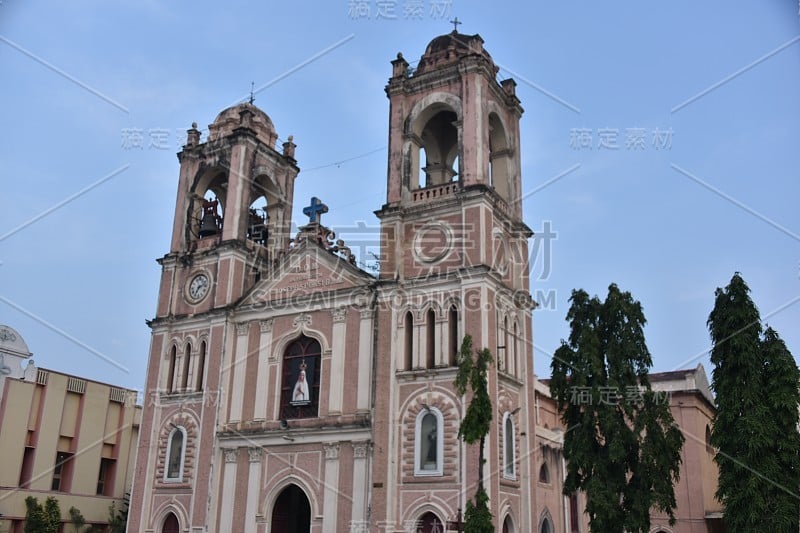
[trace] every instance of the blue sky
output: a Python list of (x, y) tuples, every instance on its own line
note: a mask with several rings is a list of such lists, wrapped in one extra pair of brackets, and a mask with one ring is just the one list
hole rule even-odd
[(515, 77), (525, 113), (521, 123), (525, 222), (540, 235), (547, 226), (557, 235), (533, 257), (532, 290), (544, 305), (533, 314), (536, 374), (549, 375), (550, 354), (569, 333), (565, 319), (570, 291), (578, 286), (602, 297), (612, 281), (641, 301), (648, 321), (646, 332), (656, 371), (707, 364), (708, 334), (705, 324), (718, 286), (726, 285), (735, 271), (741, 271), (764, 318), (777, 329), (795, 355), (800, 354), (800, 258), (798, 119), (800, 115), (800, 7), (796, 1), (704, 2), (449, 2), (432, 0), (292, 2), (237, 3), (79, 1), (52, 5), (34, 1), (4, 0), (0, 4), (0, 99), (3, 103), (0, 157), (4, 197), (0, 228), (0, 321), (21, 331), (39, 365), (135, 388), (143, 387), (150, 340), (145, 320), (154, 315), (160, 269), (154, 260), (168, 251), (178, 174), (179, 133), (195, 121), (204, 128), (220, 110), (245, 97), (255, 82), (256, 104), (270, 115), (281, 139), (294, 135), (301, 172), (296, 185), (295, 221), (302, 222), (299, 205), (315, 194), (331, 207), (324, 221), (335, 229), (378, 224), (372, 212), (385, 202), (388, 103), (383, 90), (398, 50), (414, 63), (432, 38), (453, 29), (448, 20), (458, 15), (463, 33), (479, 33), (505, 77)]

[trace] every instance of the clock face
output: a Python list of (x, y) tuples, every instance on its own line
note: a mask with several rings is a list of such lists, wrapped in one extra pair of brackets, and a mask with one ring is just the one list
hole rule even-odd
[(197, 302), (203, 299), (209, 291), (210, 283), (208, 276), (201, 273), (192, 278), (188, 287), (188, 294), (191, 300)]

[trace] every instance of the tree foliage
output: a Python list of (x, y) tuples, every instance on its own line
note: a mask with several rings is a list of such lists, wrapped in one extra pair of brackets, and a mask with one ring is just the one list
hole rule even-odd
[(122, 503), (118, 509), (113, 501), (109, 508), (109, 519), (110, 533), (126, 533), (128, 515), (130, 503), (130, 493), (125, 492)]
[(470, 335), (465, 335), (458, 356), (458, 369), (454, 387), (461, 396), (469, 390), (473, 393), (459, 428), (458, 437), (468, 444), (479, 443), (479, 456), (478, 485), (474, 503), (468, 500), (465, 515), (465, 532), (470, 533), (493, 533), (494, 529), (491, 512), (488, 507), (488, 496), (484, 489), (483, 481), (484, 449), (485, 439), (491, 428), (492, 406), (488, 390), (488, 370), (493, 361), (492, 353), (486, 348), (475, 352), (474, 359), (472, 339)]
[(684, 437), (675, 425), (664, 395), (657, 395), (651, 388), (648, 376), (652, 361), (644, 336), (645, 318), (640, 303), (634, 300), (629, 292), (623, 292), (614, 284), (610, 284), (605, 302), (575, 289), (570, 296), (571, 306), (567, 315), (571, 330), (568, 342), (564, 340), (552, 359), (551, 393), (557, 404), (566, 430), (563, 451), (568, 470), (564, 486), (564, 495), (585, 491), (591, 532), (649, 532), (651, 508), (666, 513), (674, 524), (675, 500), (673, 482), (678, 480)]
[(711, 444), (718, 449), (715, 459), (719, 467), (719, 479), (717, 497), (725, 506), (725, 520), (729, 531), (797, 531), (800, 527), (800, 435), (797, 430), (800, 401), (800, 372), (792, 355), (772, 327), (763, 332), (759, 311), (749, 295), (750, 290), (740, 274), (736, 272), (727, 287), (716, 290), (714, 307), (707, 322), (713, 344), (710, 360), (714, 366), (712, 382), (717, 407), (712, 429)]
[(58, 501), (55, 497), (48, 497), (45, 501), (44, 507), (39, 503), (37, 498), (29, 496), (25, 499), (26, 509), (26, 514), (24, 530), (25, 533), (58, 533), (61, 522), (60, 509)]

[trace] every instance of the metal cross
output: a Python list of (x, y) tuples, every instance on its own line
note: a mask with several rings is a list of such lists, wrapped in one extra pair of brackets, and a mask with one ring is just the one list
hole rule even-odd
[(454, 32), (457, 32), (457, 26), (463, 23), (457, 19), (459, 18), (455, 17), (454, 19), (449, 21), (451, 23), (454, 25)]
[(321, 215), (328, 212), (328, 206), (316, 197), (312, 197), (311, 200), (310, 205), (302, 209), (303, 214), (309, 217), (309, 223), (320, 223)]
[(253, 104), (254, 100), (254, 82), (251, 81), (251, 89), (249, 101), (250, 104)]

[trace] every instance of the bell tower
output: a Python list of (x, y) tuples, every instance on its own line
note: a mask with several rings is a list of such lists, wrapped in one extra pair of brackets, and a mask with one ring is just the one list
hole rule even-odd
[(492, 427), (485, 441), (483, 475), (495, 523), (510, 531), (535, 531), (535, 484), (532, 473), (536, 471), (532, 333), (528, 246), (532, 232), (523, 221), (519, 122), (523, 112), (512, 79), (497, 81), (498, 69), (479, 36), (454, 32), (432, 39), (414, 70), (400, 53), (392, 63), (392, 74), (385, 90), (390, 102), (387, 201), (377, 213), (382, 228), (379, 310), (379, 331), (392, 332), (379, 337), (376, 386), (387, 394), (376, 394), (374, 503), (377, 522), (430, 524), (457, 521), (458, 513), (475, 494), (479, 467), (477, 445), (465, 446), (456, 436), (469, 399), (458, 395), (453, 388), (458, 351), (465, 335), (471, 335), (474, 349), (488, 348), (496, 360), (487, 377), (493, 402)]
[(221, 111), (210, 126), (207, 142), (200, 143), (200, 133), (195, 124), (187, 132), (187, 143), (179, 154), (180, 173), (170, 252), (161, 261), (163, 273), (157, 316), (192, 314), (231, 305), (267, 273), (288, 248), (294, 181), (299, 171), (294, 158), (295, 146), (290, 135), (279, 152), (276, 146), (277, 134), (270, 117), (251, 103), (243, 103)]

